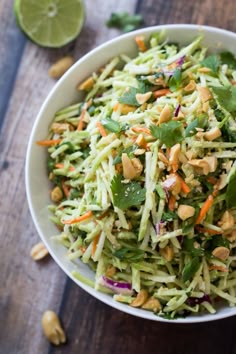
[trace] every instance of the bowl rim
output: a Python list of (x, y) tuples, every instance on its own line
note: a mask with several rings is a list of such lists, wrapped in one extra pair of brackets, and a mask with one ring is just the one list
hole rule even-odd
[(47, 240), (42, 231), (36, 217), (37, 213), (33, 206), (33, 201), (30, 186), (30, 171), (31, 149), (32, 145), (35, 144), (34, 137), (39, 122), (43, 116), (45, 110), (54, 94), (62, 84), (65, 79), (79, 66), (89, 58), (110, 45), (121, 41), (128, 38), (134, 38), (134, 36), (142, 34), (145, 35), (156, 31), (172, 29), (191, 29), (197, 32), (202, 30), (211, 33), (224, 35), (230, 37), (236, 41), (236, 33), (231, 31), (211, 26), (191, 24), (184, 24), (175, 24), (159, 25), (142, 28), (119, 36), (109, 40), (101, 44), (90, 51), (73, 64), (73, 65), (58, 81), (52, 88), (41, 106), (33, 125), (27, 147), (25, 165), (25, 179), (26, 195), (31, 216), (35, 227), (41, 239), (45, 244), (50, 254), (54, 260), (70, 279), (92, 296), (115, 309), (140, 318), (161, 322), (180, 324), (209, 322), (230, 317), (236, 315), (236, 308), (234, 308), (228, 313), (216, 313), (212, 315), (198, 314), (198, 315), (185, 318), (180, 318), (173, 320), (166, 319), (155, 315), (151, 312), (133, 308), (125, 304), (117, 302), (111, 301), (100, 292), (76, 279), (56, 255), (53, 249)]

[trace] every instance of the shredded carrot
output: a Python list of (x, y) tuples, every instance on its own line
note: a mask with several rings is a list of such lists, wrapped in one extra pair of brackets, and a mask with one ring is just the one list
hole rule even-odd
[(207, 181), (213, 185), (215, 185), (217, 183), (217, 179), (213, 176), (208, 176), (207, 179)]
[(132, 127), (132, 129), (133, 131), (138, 133), (142, 133), (142, 132), (148, 135), (151, 135), (151, 133), (149, 129), (144, 127)]
[(200, 210), (198, 217), (196, 221), (196, 224), (200, 224), (201, 222), (204, 218), (211, 207), (213, 203), (214, 199), (212, 195), (209, 195), (205, 202)]
[[(59, 169), (63, 169), (64, 168), (64, 164), (58, 163), (54, 165), (56, 166), (55, 167)], [(74, 171), (75, 169), (75, 167), (71, 166), (69, 167), (69, 171)]]
[(99, 130), (100, 133), (102, 137), (106, 137), (107, 135), (107, 134), (104, 128), (100, 122), (96, 122), (96, 125)]
[(188, 194), (191, 190), (190, 188), (182, 178), (176, 173), (176, 174), (179, 179), (181, 185), (181, 189), (183, 193)]
[(113, 112), (114, 110), (115, 112), (119, 109), (120, 105), (118, 101), (114, 106), (113, 108)]
[(109, 210), (107, 210), (96, 219), (101, 220), (109, 214)]
[(97, 246), (101, 233), (100, 233), (94, 238), (92, 248), (92, 253), (91, 253), (93, 257), (96, 251), (97, 247)]
[(215, 265), (211, 265), (210, 267), (209, 265), (209, 270), (218, 270), (224, 272), (228, 272), (228, 268), (226, 268), (219, 266)]
[(64, 193), (67, 198), (69, 198), (70, 193), (70, 189), (68, 185), (65, 184), (65, 181), (62, 181), (62, 188)]
[(165, 88), (166, 89), (160, 89), (153, 92), (153, 97), (156, 98), (167, 95), (167, 94), (171, 92), (169, 89)]
[(84, 254), (86, 250), (86, 247), (85, 246), (81, 246), (79, 249), (81, 250), (82, 254)]
[(140, 51), (144, 52), (148, 49), (147, 48), (144, 41), (144, 36), (136, 36), (135, 38), (136, 44), (137, 44)]
[(79, 123), (77, 129), (79, 131), (83, 130), (84, 126), (84, 120), (83, 122), (86, 110), (84, 109), (83, 109), (80, 115), (79, 119)]
[(60, 141), (61, 143), (62, 139), (53, 139), (51, 140), (45, 140), (37, 141), (36, 144), (41, 146), (45, 146), (47, 147), (60, 144)]
[(84, 221), (92, 217), (93, 215), (92, 211), (89, 211), (84, 214), (78, 217), (73, 219), (67, 220), (62, 221), (63, 224), (69, 224), (69, 225), (80, 222)]
[(176, 199), (173, 195), (171, 195), (168, 202), (168, 206), (171, 211), (174, 211), (175, 207)]
[(207, 233), (211, 235), (215, 235), (222, 234), (223, 232), (223, 231), (221, 232), (213, 230), (213, 229), (202, 227), (199, 225), (197, 225), (196, 228), (199, 232), (204, 233), (206, 232)]

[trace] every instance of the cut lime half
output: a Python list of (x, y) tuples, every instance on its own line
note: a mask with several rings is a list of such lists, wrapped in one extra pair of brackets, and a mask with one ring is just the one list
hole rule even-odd
[(83, 0), (15, 0), (14, 5), (14, 10), (17, 21), (20, 27), (33, 42), (45, 47), (60, 47), (75, 39), (79, 34), (83, 25), (85, 16)]

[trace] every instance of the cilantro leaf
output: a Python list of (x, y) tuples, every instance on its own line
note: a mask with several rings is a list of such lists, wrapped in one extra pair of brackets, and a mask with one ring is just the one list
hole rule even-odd
[(114, 252), (113, 255), (121, 260), (124, 260), (131, 263), (142, 260), (144, 257), (144, 252), (143, 250), (132, 247), (123, 247)]
[(169, 212), (164, 212), (162, 215), (162, 220), (165, 221), (169, 222), (173, 221), (173, 220), (178, 218), (177, 214), (171, 211), (167, 211)]
[(221, 54), (220, 52), (220, 57), (222, 64), (226, 64), (231, 68), (235, 70), (236, 68), (236, 59), (232, 53), (230, 52), (222, 52)]
[(212, 89), (215, 95), (216, 95), (220, 105), (224, 108), (231, 113), (235, 112), (236, 110), (236, 87), (217, 87), (213, 86)]
[(101, 124), (108, 130), (112, 132), (118, 133), (121, 132), (122, 128), (118, 122), (112, 119), (107, 117), (108, 118), (104, 118), (101, 120)]
[(193, 277), (199, 268), (201, 264), (199, 257), (194, 257), (185, 265), (183, 270), (182, 275), (183, 282), (185, 282)]
[(124, 149), (118, 153), (118, 155), (114, 158), (113, 162), (113, 166), (114, 165), (118, 164), (122, 162), (121, 155), (122, 157), (122, 153), (126, 153), (130, 159), (131, 158), (135, 155), (132, 153), (136, 150), (136, 146), (132, 145), (132, 146), (127, 147), (129, 148)]
[(129, 90), (124, 93), (118, 100), (121, 103), (130, 105), (135, 106), (140, 106), (136, 99), (136, 94), (139, 93), (144, 93), (150, 91), (150, 85), (146, 85), (145, 82), (141, 81), (139, 81), (138, 84), (138, 88), (133, 87), (129, 87)]
[(227, 186), (226, 195), (226, 200), (227, 208), (231, 208), (236, 207), (236, 190), (235, 185), (236, 187), (236, 172), (235, 170), (231, 176), (231, 177)]
[(136, 15), (130, 15), (129, 13), (125, 12), (121, 12), (119, 13), (112, 13), (110, 18), (106, 23), (107, 27), (111, 28), (112, 27), (120, 29), (124, 31), (124, 32), (128, 32), (133, 30), (139, 27), (141, 24), (143, 20), (142, 16), (138, 14)]
[(182, 128), (182, 124), (180, 122), (176, 121), (170, 121), (166, 123), (162, 123), (159, 127), (154, 125), (151, 125), (150, 130), (152, 135), (156, 138), (160, 140), (162, 144), (164, 144), (168, 147), (170, 147), (183, 140), (183, 136), (181, 128)]
[(180, 87), (182, 82), (181, 77), (181, 71), (180, 69), (176, 69), (174, 72), (174, 73), (170, 78), (168, 82), (169, 87), (172, 92), (177, 91)]
[(202, 61), (201, 60), (201, 65), (204, 67), (208, 67), (213, 73), (217, 73), (220, 63), (220, 61), (217, 55), (211, 55), (209, 56)]
[(120, 209), (124, 210), (132, 206), (138, 205), (145, 200), (146, 193), (146, 189), (141, 187), (139, 183), (134, 181), (127, 183), (123, 183), (122, 180), (122, 176), (118, 173), (113, 179), (111, 183), (111, 189), (113, 197), (113, 201), (114, 205)]
[(208, 119), (206, 114), (202, 114), (190, 123), (185, 130), (185, 137), (189, 137), (194, 135), (195, 133), (196, 135), (196, 128), (205, 128), (208, 122)]

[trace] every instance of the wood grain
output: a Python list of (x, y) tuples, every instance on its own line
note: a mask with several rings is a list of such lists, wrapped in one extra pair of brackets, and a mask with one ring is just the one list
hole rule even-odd
[[(118, 30), (107, 30), (104, 24), (112, 12), (123, 11), (134, 12), (136, 8), (144, 17), (145, 25), (172, 23), (195, 23), (213, 25), (235, 31), (235, 0), (230, 0), (225, 3), (219, 0), (192, 1), (182, 0), (175, 1), (165, 0), (119, 0), (86, 0), (86, 23), (78, 39), (65, 47), (57, 50), (43, 49), (26, 40), (15, 26), (12, 11), (13, 0), (0, 0), (0, 120), (4, 118), (0, 139), (0, 233), (1, 237), (0, 260), (0, 354), (70, 353), (83, 354), (153, 353), (180, 354), (216, 353), (235, 354), (234, 328), (236, 324), (236, 317), (208, 324), (188, 325), (174, 325), (157, 323), (132, 317), (106, 306), (87, 294), (66, 277), (50, 257), (41, 262), (35, 263), (29, 257), (30, 249), (39, 239), (30, 217), (26, 200), (24, 184), (24, 162), (28, 139), (37, 113), (45, 98), (55, 83), (47, 74), (47, 70), (53, 62), (65, 54), (72, 54), (77, 59), (101, 43), (120, 34)], [(42, 313), (49, 308), (59, 313), (68, 338), (68, 343), (58, 348), (49, 345), (42, 333), (40, 323)]]

